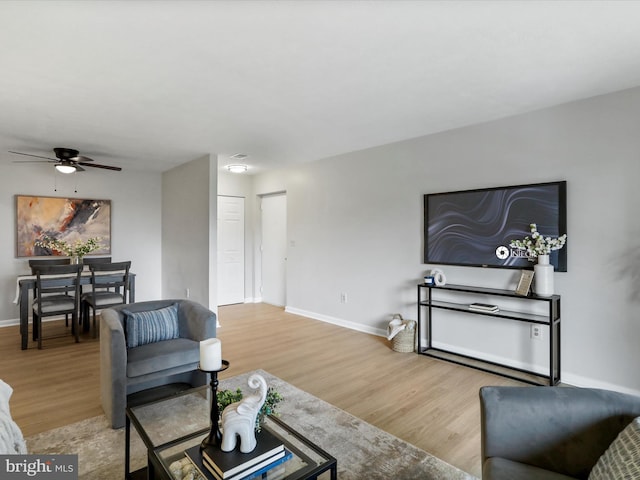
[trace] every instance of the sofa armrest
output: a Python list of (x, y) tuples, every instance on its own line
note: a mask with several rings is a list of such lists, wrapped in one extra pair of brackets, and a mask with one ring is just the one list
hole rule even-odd
[(596, 462), (616, 437), (635, 417), (640, 416), (640, 397), (605, 390), (569, 387), (484, 387), (480, 389), (482, 462), (491, 457), (500, 457), (578, 478), (586, 478)]
[(216, 335), (216, 314), (204, 306), (196, 302), (188, 300), (182, 300), (179, 304), (179, 310), (178, 314), (179, 320), (179, 329), (181, 337), (199, 341), (215, 337)]
[(118, 428), (122, 422), (126, 400), (127, 382), (126, 375), (127, 353), (124, 331), (117, 311), (113, 309), (106, 309), (101, 312), (100, 329), (100, 368), (101, 402), (107, 418), (112, 422), (116, 421)]

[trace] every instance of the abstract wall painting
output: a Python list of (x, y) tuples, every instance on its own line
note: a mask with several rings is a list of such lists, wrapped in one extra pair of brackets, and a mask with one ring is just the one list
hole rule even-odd
[(102, 248), (92, 254), (111, 254), (111, 200), (101, 200), (49, 197), (16, 195), (16, 219), (17, 257), (48, 256), (61, 254), (35, 244), (42, 235), (75, 244), (77, 240), (84, 241), (93, 237), (99, 237)]

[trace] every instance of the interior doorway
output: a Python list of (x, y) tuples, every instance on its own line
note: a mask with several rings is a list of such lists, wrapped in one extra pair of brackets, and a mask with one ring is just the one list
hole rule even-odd
[(245, 205), (245, 199), (241, 197), (218, 196), (217, 219), (217, 229), (218, 249), (217, 253), (218, 275), (218, 306), (224, 305), (244, 303), (245, 297), (245, 231), (244, 227)]
[(261, 273), (262, 271), (261, 293), (262, 301), (271, 305), (286, 306), (286, 270), (287, 236), (286, 222), (287, 217), (286, 192), (261, 197), (262, 252)]

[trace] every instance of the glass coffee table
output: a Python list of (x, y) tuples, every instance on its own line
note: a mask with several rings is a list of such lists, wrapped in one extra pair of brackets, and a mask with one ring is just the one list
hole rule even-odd
[[(131, 401), (126, 410), (125, 445), (125, 480), (149, 479), (176, 480), (170, 468), (173, 463), (185, 458), (184, 451), (200, 443), (210, 432), (210, 408), (207, 399), (208, 387), (201, 387), (170, 394), (149, 395), (141, 401)], [(337, 463), (336, 459), (279, 419), (272, 416), (267, 417), (263, 427), (281, 439), (286, 449), (293, 453), (292, 458), (278, 467), (276, 480), (304, 480), (308, 479), (337, 480)], [(130, 473), (131, 424), (142, 440), (147, 450), (147, 467)], [(275, 477), (267, 475), (268, 480)]]

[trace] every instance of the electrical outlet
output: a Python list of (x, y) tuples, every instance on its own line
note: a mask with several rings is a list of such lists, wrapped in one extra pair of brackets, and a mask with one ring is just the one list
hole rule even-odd
[(188, 288), (186, 288), (185, 291), (186, 298), (189, 299), (190, 297), (190, 289)]
[(347, 294), (343, 292), (341, 293), (340, 294), (340, 303), (347, 303), (348, 300), (347, 295)]
[(531, 325), (530, 336), (531, 339), (538, 340), (542, 340), (543, 338), (543, 332), (542, 327), (541, 325), (533, 324), (535, 325)]

